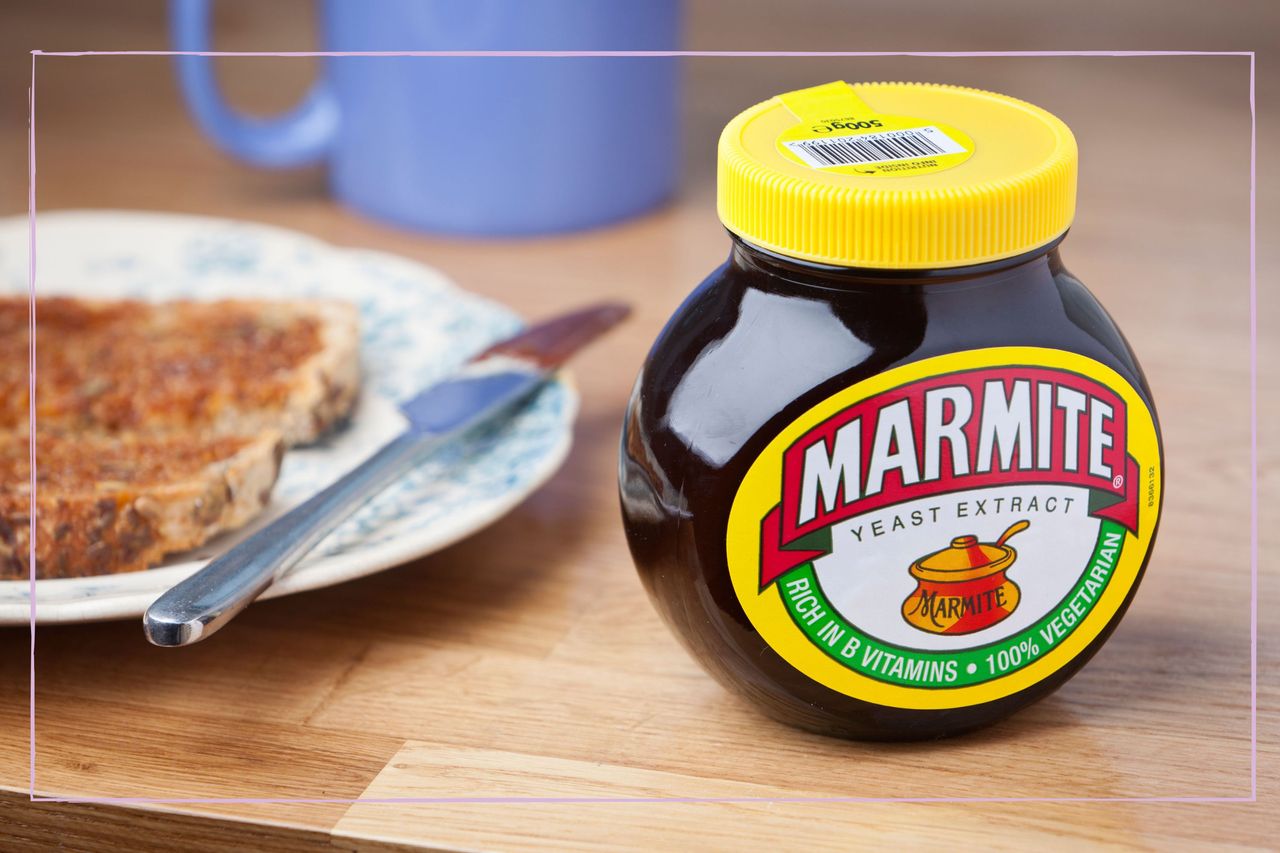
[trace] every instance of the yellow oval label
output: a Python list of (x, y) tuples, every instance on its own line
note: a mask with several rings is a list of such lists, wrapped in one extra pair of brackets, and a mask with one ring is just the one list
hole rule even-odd
[(1032, 686), (1068, 664), (1096, 638), (1128, 598), (1149, 550), (1160, 506), (1162, 471), (1154, 416), (1132, 385), (1108, 366), (1078, 354), (1038, 347), (999, 347), (939, 356), (889, 370), (834, 394), (784, 428), (753, 463), (736, 492), (726, 534), (727, 562), (736, 594), (753, 626), (775, 651), (803, 674), (838, 692), (879, 705), (918, 709), (958, 708), (996, 700)]

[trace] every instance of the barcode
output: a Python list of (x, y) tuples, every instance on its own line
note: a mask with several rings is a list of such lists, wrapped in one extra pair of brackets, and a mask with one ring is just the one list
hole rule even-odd
[(964, 152), (966, 149), (937, 127), (930, 126), (906, 130), (784, 142), (786, 146), (809, 165), (815, 168), (823, 168), (924, 158)]

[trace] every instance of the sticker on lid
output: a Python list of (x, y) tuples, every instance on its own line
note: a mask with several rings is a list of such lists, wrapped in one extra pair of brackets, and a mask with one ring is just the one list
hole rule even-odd
[(800, 122), (778, 135), (778, 149), (789, 159), (812, 168), (839, 173), (872, 176), (907, 176), (939, 171), (959, 165), (974, 153), (973, 140), (955, 127), (923, 119), (877, 113), (857, 95), (847, 83), (835, 82), (778, 96), (779, 100)]
[(993, 701), (1030, 687), (1068, 665), (1103, 631), (1128, 598), (1147, 556), (1159, 511), (1162, 472), (1153, 416), (1135, 389), (1110, 367), (1078, 354), (1036, 347), (1001, 347), (945, 355), (898, 367), (836, 393), (785, 427), (753, 463), (736, 493), (725, 534), (728, 566), (737, 598), (760, 636), (794, 668), (835, 691), (883, 706), (926, 709), (963, 707)]

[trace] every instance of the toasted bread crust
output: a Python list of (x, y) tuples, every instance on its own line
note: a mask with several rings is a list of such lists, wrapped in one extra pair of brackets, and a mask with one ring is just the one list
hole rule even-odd
[[(285, 404), (282, 409), (258, 428), (279, 429), (288, 445), (306, 444), (314, 441), (350, 414), (359, 391), (360, 380), (358, 319), (354, 307), (344, 301), (318, 301), (299, 303), (300, 309), (314, 316), (317, 322), (320, 348), (296, 368), (296, 376)], [(258, 431), (253, 429), (230, 430), (244, 435)]]
[[(249, 440), (223, 438), (204, 440), (149, 437), (76, 436), (40, 435), (37, 451), (37, 472), (40, 480), (52, 480), (59, 485), (36, 491), (36, 562), (38, 578), (88, 576), (145, 569), (167, 554), (196, 547), (218, 533), (241, 526), (267, 505), (285, 448), (279, 433), (269, 432)], [(28, 578), (30, 484), (7, 479), (0, 491), (0, 579)], [(41, 455), (54, 467), (76, 464), (65, 451), (68, 443), (75, 443), (77, 452), (97, 453), (113, 461), (115, 479), (79, 482), (75, 471), (67, 468), (41, 473)], [(22, 465), (13, 461), (27, 439), (13, 434), (0, 443), (0, 453), (12, 477)], [(171, 480), (156, 480), (157, 460), (169, 459), (183, 472)], [(182, 455), (197, 462), (181, 470), (178, 460)], [(128, 471), (134, 463), (136, 476)]]

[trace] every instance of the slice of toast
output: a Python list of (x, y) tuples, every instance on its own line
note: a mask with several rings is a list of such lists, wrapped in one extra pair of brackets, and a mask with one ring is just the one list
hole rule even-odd
[[(280, 434), (270, 430), (254, 437), (200, 437), (176, 434), (71, 434), (40, 431), (36, 438), (36, 562), (38, 578), (73, 577), (147, 569), (166, 554), (196, 547), (217, 533), (242, 526), (268, 502), (285, 449)], [(14, 432), (0, 436), (0, 580), (29, 577), (30, 516), (30, 445), (27, 435)]]
[[(313, 441), (350, 412), (359, 388), (358, 329), (354, 305), (326, 300), (247, 300), (150, 302), (89, 300), (53, 297), (36, 300), (36, 565), (38, 578), (86, 576), (140, 570), (156, 564), (166, 554), (198, 547), (217, 533), (243, 525), (267, 503), (285, 446)], [(30, 545), (28, 301), (20, 297), (0, 298), (0, 578), (27, 578)]]
[[(36, 406), (38, 428), (74, 432), (196, 432), (206, 435), (253, 435), (265, 429), (279, 430), (288, 445), (311, 442), (350, 412), (359, 387), (357, 314), (353, 305), (335, 300), (246, 300), (149, 302), (88, 300), (54, 297), (36, 300), (37, 337)], [(0, 430), (24, 430), (28, 422), (28, 302), (22, 297), (0, 298)]]

